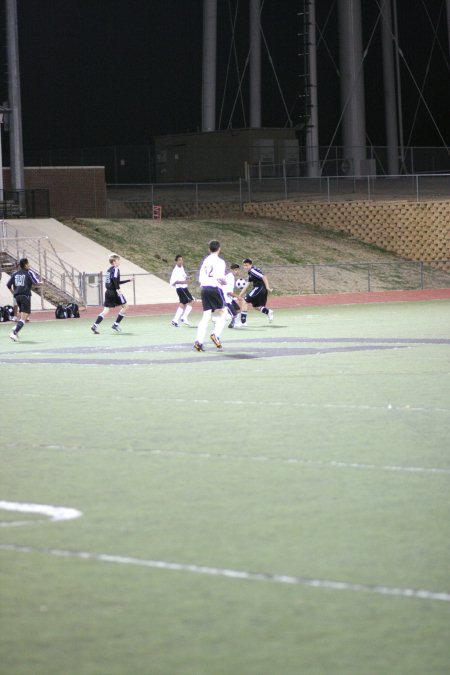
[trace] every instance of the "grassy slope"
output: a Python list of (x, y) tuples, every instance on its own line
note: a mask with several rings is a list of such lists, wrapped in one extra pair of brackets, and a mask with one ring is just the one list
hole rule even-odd
[(165, 219), (161, 221), (137, 219), (124, 220), (88, 219), (81, 218), (63, 221), (69, 226), (100, 244), (116, 251), (153, 273), (164, 272), (171, 266), (175, 253), (182, 253), (189, 267), (196, 267), (206, 253), (208, 241), (214, 238), (221, 240), (224, 256), (229, 262), (242, 260), (243, 256), (249, 256), (261, 264), (281, 265), (311, 263), (336, 263), (354, 261), (391, 261), (396, 259), (395, 255), (337, 233), (328, 232), (315, 227), (265, 219), (233, 218), (228, 219), (190, 220)]

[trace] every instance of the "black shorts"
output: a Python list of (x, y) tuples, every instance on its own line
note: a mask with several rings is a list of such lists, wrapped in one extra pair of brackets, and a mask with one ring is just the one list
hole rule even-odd
[(176, 291), (177, 293), (181, 304), (187, 304), (193, 301), (194, 299), (190, 292), (188, 288), (178, 288), (177, 286)]
[(203, 311), (211, 310), (213, 311), (223, 309), (225, 305), (224, 296), (222, 290), (216, 287), (202, 287), (201, 292), (201, 296)]
[(30, 314), (31, 312), (31, 296), (26, 295), (22, 294), (14, 295), (15, 304), (16, 302), (18, 307), (19, 312)]
[(255, 308), (264, 307), (267, 302), (268, 293), (265, 286), (258, 286), (253, 288), (250, 292), (245, 295), (244, 300)]
[(232, 317), (236, 317), (237, 315), (240, 311), (240, 307), (236, 300), (233, 299), (231, 302), (225, 304)]
[(104, 307), (113, 308), (117, 306), (121, 306), (126, 304), (126, 298), (119, 290), (119, 294), (115, 291), (110, 290), (106, 290), (105, 295), (104, 303)]

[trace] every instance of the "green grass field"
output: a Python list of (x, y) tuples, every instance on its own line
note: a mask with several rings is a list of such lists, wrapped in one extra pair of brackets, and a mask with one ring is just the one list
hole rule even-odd
[[(450, 301), (323, 307), (277, 311), (272, 326), (260, 314), (252, 313), (246, 330), (224, 330), (222, 354), (209, 344), (205, 355), (194, 352), (195, 328), (172, 329), (169, 317), (126, 317), (121, 335), (113, 334), (110, 317), (103, 322), (100, 336), (91, 335), (88, 319), (27, 323), (17, 344), (7, 339), (12, 324), (0, 324), (0, 360), (2, 391), (0, 531), (1, 633), (0, 674), (5, 675), (442, 675), (450, 673)], [(42, 505), (78, 510), (69, 513)], [(26, 513), (24, 504), (41, 505)]]

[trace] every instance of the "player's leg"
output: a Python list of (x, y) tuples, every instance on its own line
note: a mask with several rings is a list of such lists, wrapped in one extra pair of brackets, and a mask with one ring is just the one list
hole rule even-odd
[(93, 333), (98, 334), (99, 332), (98, 327), (105, 317), (109, 314), (110, 308), (106, 306), (104, 306), (102, 311), (99, 314), (96, 319), (94, 323), (92, 324), (91, 329)]
[(121, 329), (119, 325), (123, 319), (128, 307), (127, 303), (126, 302), (120, 306), (120, 308), (119, 312), (115, 321), (112, 325), (112, 329), (116, 331), (117, 332), (121, 332)]

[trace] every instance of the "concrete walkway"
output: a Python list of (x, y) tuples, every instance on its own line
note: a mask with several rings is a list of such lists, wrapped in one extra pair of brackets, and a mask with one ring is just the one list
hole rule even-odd
[[(109, 266), (108, 259), (111, 251), (78, 233), (55, 219), (8, 219), (7, 222), (11, 229), (17, 230), (17, 236), (34, 238), (47, 237), (62, 260), (81, 272), (92, 274), (104, 273)], [(175, 291), (168, 283), (149, 273), (139, 266), (122, 257), (120, 270), (123, 277), (133, 274), (137, 275), (133, 293), (131, 288), (134, 284), (127, 284), (124, 288), (125, 295), (131, 304), (134, 300), (134, 295), (136, 304), (178, 303), (178, 299)], [(0, 285), (0, 305), (11, 304), (11, 296), (6, 287), (6, 281), (10, 278), (4, 273)], [(37, 295), (33, 300), (33, 308), (41, 308), (41, 300)], [(26, 256), (26, 241), (20, 240), (20, 249)], [(41, 248), (49, 247), (49, 243), (41, 239)]]

